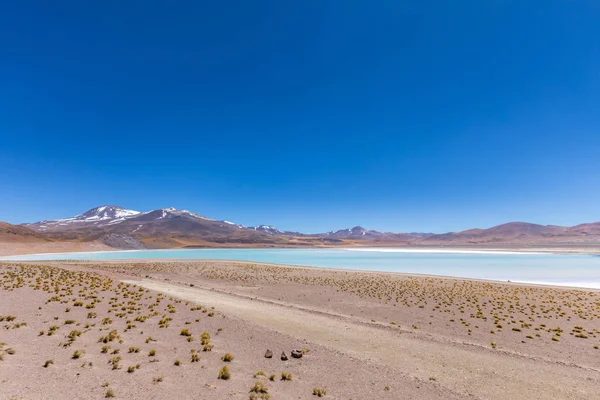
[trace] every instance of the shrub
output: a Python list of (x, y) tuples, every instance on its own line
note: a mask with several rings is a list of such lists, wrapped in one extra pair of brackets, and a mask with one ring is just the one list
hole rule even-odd
[(69, 333), (68, 337), (72, 340), (74, 341), (77, 337), (81, 336), (82, 332), (78, 330), (73, 330)]
[(117, 330), (111, 330), (108, 335), (100, 337), (99, 340), (99, 342), (106, 343), (111, 342), (117, 339), (120, 339), (120, 337)]
[(206, 332), (206, 331), (201, 334), (201, 344), (204, 345), (209, 343), (211, 338), (210, 332)]
[(114, 358), (113, 356), (109, 362), (111, 365), (112, 363), (112, 369), (115, 370), (120, 369), (120, 368), (119, 364), (122, 358), (119, 356), (115, 356)]
[(234, 358), (233, 354), (227, 353), (221, 357), (221, 360), (225, 362), (231, 362)]
[(44, 363), (43, 367), (46, 368), (49, 366), (54, 364), (54, 361), (52, 360), (48, 360)]
[(250, 392), (259, 393), (266, 393), (268, 392), (268, 388), (260, 381), (257, 381), (254, 385), (250, 390)]
[(85, 353), (83, 350), (77, 350), (73, 353), (72, 358), (73, 359), (78, 359), (82, 357)]
[(291, 381), (292, 379), (292, 374), (286, 372), (282, 372), (281, 375), (281, 380), (286, 381)]
[(218, 379), (227, 380), (228, 380), (231, 378), (231, 374), (228, 366), (223, 366), (223, 368), (219, 371), (218, 375)]
[(326, 389), (324, 388), (319, 387), (315, 387), (314, 389), (313, 387), (313, 395), (315, 395), (319, 397), (324, 397), (327, 393)]
[(249, 398), (254, 399), (267, 399), (271, 397), (269, 396), (264, 396), (264, 395), (268, 395), (268, 388), (261, 382), (259, 381), (258, 380), (250, 390), (250, 393), (258, 394), (262, 394), (263, 396), (252, 396)]

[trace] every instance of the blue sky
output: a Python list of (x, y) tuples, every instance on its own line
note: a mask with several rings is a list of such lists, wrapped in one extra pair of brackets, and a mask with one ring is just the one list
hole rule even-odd
[(0, 7), (0, 219), (14, 223), (74, 215), (100, 204), (114, 204), (140, 210), (172, 206), (249, 225), (268, 223), (284, 229), (317, 232), (357, 225), (379, 230), (441, 232), (488, 226), (515, 220), (569, 225), (600, 220), (600, 5), (594, 1), (339, 1), (278, 1), (172, 2), (112, 1), (4, 2)]

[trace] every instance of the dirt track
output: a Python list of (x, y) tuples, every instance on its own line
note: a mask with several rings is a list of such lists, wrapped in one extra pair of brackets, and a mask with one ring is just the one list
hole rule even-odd
[(163, 292), (179, 298), (217, 307), (226, 314), (272, 330), (312, 342), (357, 358), (394, 368), (406, 377), (416, 377), (422, 380), (435, 379), (437, 383), (454, 393), (482, 399), (581, 399), (600, 398), (600, 372), (592, 367), (555, 362), (532, 357), (521, 356), (498, 350), (464, 344), (372, 325), (353, 317), (325, 313), (302, 306), (297, 307), (252, 299), (248, 297), (227, 294), (216, 291), (148, 280), (128, 281), (152, 290)]

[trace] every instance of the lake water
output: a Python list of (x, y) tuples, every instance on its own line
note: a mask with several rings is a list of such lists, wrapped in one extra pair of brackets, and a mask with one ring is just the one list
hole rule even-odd
[(230, 249), (150, 250), (52, 254), (13, 256), (0, 258), (6, 260), (103, 260), (126, 259), (207, 259), (234, 260), (303, 266), (373, 271), (413, 273), (463, 277), (494, 280), (552, 284), (593, 288), (600, 288), (600, 257), (593, 255), (566, 255), (535, 253), (465, 252), (454, 252), (423, 250), (389, 249)]

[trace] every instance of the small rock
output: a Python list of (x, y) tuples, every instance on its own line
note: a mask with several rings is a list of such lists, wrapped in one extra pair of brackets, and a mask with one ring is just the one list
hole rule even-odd
[(303, 354), (301, 350), (292, 350), (291, 352), (291, 356), (294, 358), (300, 358), (304, 355)]
[(281, 356), (281, 360), (283, 361), (287, 361), (288, 359), (287, 354), (286, 356), (285, 352), (282, 352)]
[(271, 350), (269, 349), (268, 348), (265, 354), (265, 358), (270, 358), (268, 359), (272, 358), (273, 354)]

